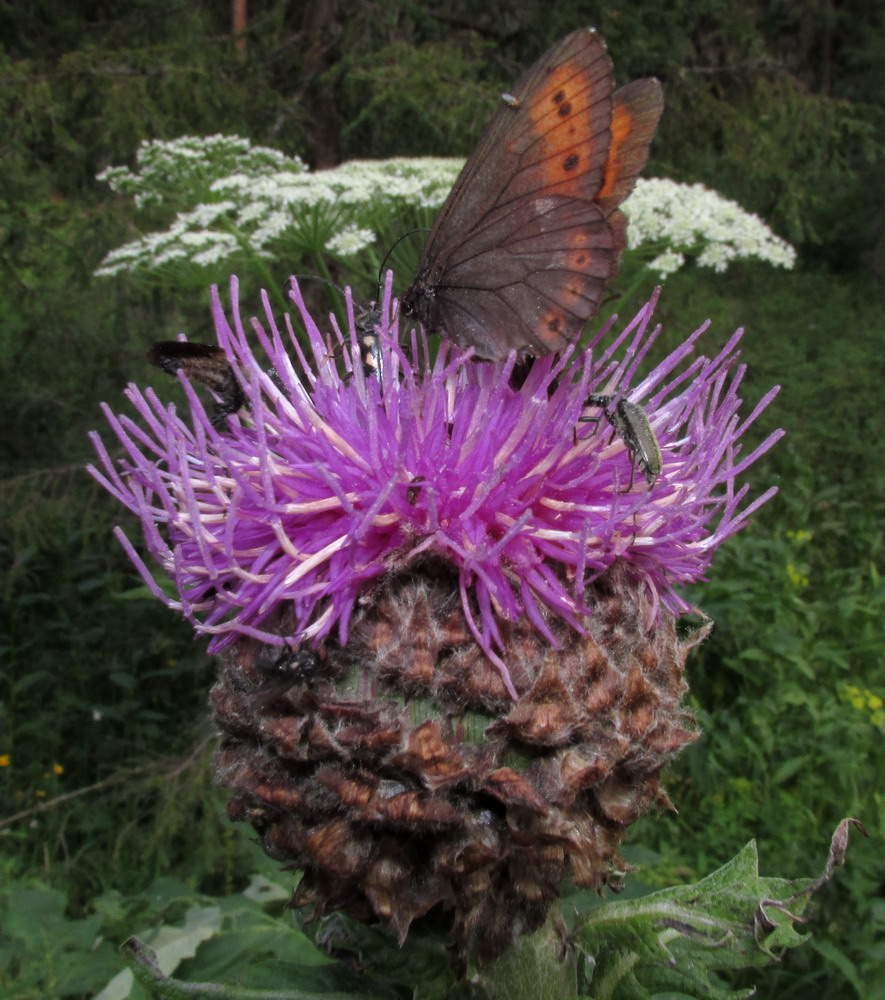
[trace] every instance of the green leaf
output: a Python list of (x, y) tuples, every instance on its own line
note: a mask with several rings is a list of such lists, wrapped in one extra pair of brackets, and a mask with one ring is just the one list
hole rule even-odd
[(812, 946), (843, 974), (845, 978), (852, 986), (859, 997), (872, 996), (866, 990), (855, 965), (847, 956), (830, 941), (825, 940), (813, 941)]
[[(200, 943), (217, 934), (221, 927), (221, 910), (217, 907), (203, 907), (193, 906), (187, 911), (184, 927), (163, 926), (153, 939), (156, 949), (154, 956), (158, 969), (171, 972), (185, 959), (193, 957)], [(96, 996), (94, 1000), (125, 1000), (131, 993), (133, 982), (133, 973), (124, 969)]]
[[(187, 983), (164, 975), (158, 964), (157, 955), (135, 938), (130, 938), (124, 943), (123, 950), (137, 980), (151, 996), (166, 1000), (255, 1000), (378, 1000), (388, 994), (373, 985), (370, 992), (365, 990), (350, 991), (304, 990), (296, 986), (280, 989), (256, 989), (246, 986), (215, 983)], [(289, 982), (298, 982), (294, 975)]]
[[(656, 994), (734, 1000), (751, 995), (753, 990), (730, 991), (709, 980), (711, 971), (768, 965), (786, 948), (800, 944), (805, 938), (793, 928), (792, 919), (805, 908), (810, 881), (759, 877), (756, 844), (750, 841), (734, 859), (696, 884), (665, 889), (632, 901), (610, 903), (583, 915), (576, 939), (590, 957), (593, 1000), (646, 1000)], [(789, 900), (791, 913), (784, 907)]]
[(777, 785), (787, 781), (788, 779), (807, 766), (809, 758), (807, 754), (803, 754), (792, 758), (782, 763), (774, 772), (771, 779), (773, 785)]

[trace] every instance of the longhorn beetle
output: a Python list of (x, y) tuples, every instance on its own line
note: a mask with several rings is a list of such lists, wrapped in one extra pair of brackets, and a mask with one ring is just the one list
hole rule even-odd
[(355, 321), (358, 345), (363, 366), (363, 371), (366, 378), (375, 376), (382, 385), (384, 381), (384, 357), (379, 336), (377, 331), (381, 321), (381, 314), (379, 309), (365, 309), (355, 314)]
[[(630, 482), (626, 492), (632, 490), (634, 478), (634, 464), (638, 465), (645, 477), (649, 488), (653, 487), (663, 467), (663, 460), (661, 450), (645, 411), (640, 405), (622, 397), (613, 405), (614, 396), (605, 394), (591, 394), (585, 402), (585, 406), (596, 406), (602, 408), (603, 414), (627, 447), (631, 455), (631, 467)], [(594, 417), (580, 416), (579, 422), (598, 422), (599, 416)]]
[[(378, 331), (381, 321), (381, 313), (379, 309), (369, 307), (354, 313), (357, 337), (364, 374), (367, 378), (374, 376), (382, 386), (385, 379), (382, 348)], [(382, 277), (387, 261), (401, 242), (416, 233), (428, 231), (424, 229), (415, 229), (400, 236), (388, 250), (380, 266), (376, 286), (376, 306), (381, 297)]]

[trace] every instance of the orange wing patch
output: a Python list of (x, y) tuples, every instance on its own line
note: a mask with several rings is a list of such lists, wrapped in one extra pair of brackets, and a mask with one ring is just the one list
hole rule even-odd
[(520, 88), (521, 109), (524, 113), (523, 128), (513, 139), (511, 150), (520, 156), (520, 165), (513, 178), (520, 184), (521, 175), (533, 174), (536, 182), (530, 186), (545, 193), (591, 198), (601, 183), (608, 141), (607, 126), (612, 109), (613, 68), (603, 42), (594, 32), (584, 31), (569, 37), (571, 56), (538, 67), (535, 73), (529, 75)]
[(604, 168), (603, 181), (595, 200), (606, 214), (623, 202), (633, 189), (637, 177), (647, 158), (649, 145), (656, 130), (663, 108), (663, 94), (661, 86), (657, 80), (649, 78), (633, 82), (615, 92), (610, 128), (611, 140)]

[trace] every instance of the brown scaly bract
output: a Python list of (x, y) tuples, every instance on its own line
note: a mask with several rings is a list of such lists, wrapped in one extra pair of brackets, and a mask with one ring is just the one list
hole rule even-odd
[(345, 649), (327, 642), (314, 673), (290, 685), (267, 673), (276, 652), (246, 638), (223, 654), (223, 670), (212, 696), (223, 737), (217, 760), (221, 783), (231, 790), (230, 817), (251, 822), (270, 856), (305, 871), (291, 904), (312, 907), (314, 917), (338, 911), (390, 925), (402, 941), (413, 922), (425, 917), (447, 926), (456, 964), (488, 961), (504, 952), (518, 935), (541, 926), (567, 875), (581, 888), (616, 887), (623, 864), (617, 848), (628, 827), (651, 806), (669, 804), (659, 782), (660, 770), (698, 734), (682, 704), (684, 656), (700, 636), (681, 643), (668, 614), (647, 632), (648, 608), (644, 593), (617, 564), (586, 596), (594, 614), (583, 620), (586, 637), (550, 616), (549, 624), (563, 648), (557, 650), (529, 623), (505, 626), (507, 664), (521, 699), (512, 701), (499, 673), (476, 643), (464, 619), (454, 574), (431, 562), (420, 570), (385, 580), (363, 596)]

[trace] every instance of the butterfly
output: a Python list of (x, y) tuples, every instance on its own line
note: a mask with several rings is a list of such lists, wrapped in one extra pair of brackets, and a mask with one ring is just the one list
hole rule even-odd
[(555, 44), (529, 69), (492, 118), (438, 214), (424, 248), (414, 282), (401, 298), (404, 313), (419, 320), (428, 331), (444, 334), (461, 347), (472, 347), (480, 358), (501, 359), (512, 349), (522, 356), (539, 356), (561, 350), (578, 337), (586, 321), (598, 311), (606, 285), (617, 272), (621, 253), (626, 245), (626, 218), (618, 207), (631, 192), (647, 156), (664, 105), (661, 85), (655, 78), (640, 79), (616, 90), (612, 63), (603, 40), (593, 29), (578, 29)]

